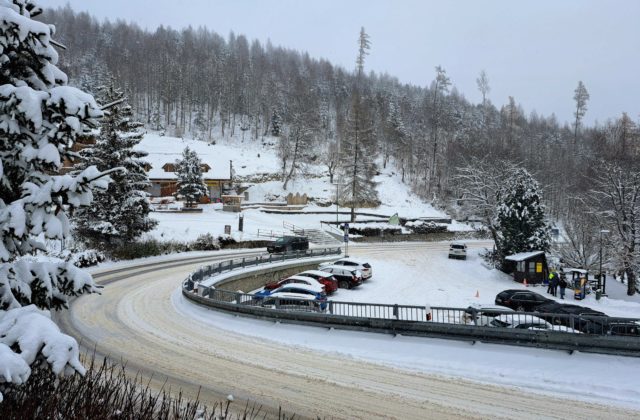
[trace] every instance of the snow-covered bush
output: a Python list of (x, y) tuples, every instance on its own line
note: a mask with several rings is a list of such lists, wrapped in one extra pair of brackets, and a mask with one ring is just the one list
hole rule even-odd
[(432, 222), (421, 220), (407, 222), (404, 226), (410, 230), (414, 233), (423, 234), (436, 233), (447, 232), (447, 225), (437, 224)]
[(58, 329), (44, 309), (65, 307), (69, 296), (98, 291), (91, 277), (69, 262), (57, 259), (41, 260), (30, 256), (46, 248), (40, 238), (60, 240), (69, 234), (69, 221), (66, 213), (91, 204), (93, 188), (107, 189), (109, 177), (90, 166), (75, 176), (58, 175), (63, 160), (73, 158), (72, 148), (77, 136), (88, 126), (94, 126), (102, 113), (92, 96), (72, 87), (66, 86), (67, 76), (55, 66), (59, 57), (51, 41), (55, 27), (31, 19), (42, 10), (31, 0), (0, 0), (0, 270), (0, 381), (6, 383), (22, 383), (29, 378), (31, 364), (38, 358), (46, 360), (54, 373), (85, 372), (79, 361), (77, 343)]
[(205, 234), (201, 235), (190, 245), (193, 250), (205, 251), (210, 250), (220, 250), (220, 245), (218, 241), (214, 236), (209, 233)]

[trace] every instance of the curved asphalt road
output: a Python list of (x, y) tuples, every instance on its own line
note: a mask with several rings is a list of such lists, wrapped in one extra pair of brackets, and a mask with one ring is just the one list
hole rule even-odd
[[(83, 296), (72, 303), (70, 310), (59, 315), (62, 328), (80, 340), (84, 348), (96, 350), (98, 354), (125, 361), (129, 370), (151, 380), (151, 387), (171, 386), (173, 390), (180, 388), (186, 397), (193, 398), (198, 394), (201, 401), (209, 405), (222, 401), (228, 394), (263, 405), (263, 413), (276, 417), (278, 406), (298, 417), (425, 419), (430, 418), (587, 418), (592, 419), (637, 418), (640, 413), (620, 408), (567, 400), (523, 392), (517, 389), (475, 383), (389, 367), (324, 353), (320, 354), (308, 350), (253, 338), (198, 323), (177, 312), (171, 302), (171, 296), (190, 272), (206, 263), (238, 256), (256, 255), (256, 251), (240, 251), (231, 254), (184, 258), (95, 271), (94, 276), (98, 283), (106, 285), (101, 295)], [(351, 255), (422, 250), (426, 252), (446, 252), (446, 243), (402, 243), (351, 247)], [(240, 401), (235, 407), (244, 407)]]

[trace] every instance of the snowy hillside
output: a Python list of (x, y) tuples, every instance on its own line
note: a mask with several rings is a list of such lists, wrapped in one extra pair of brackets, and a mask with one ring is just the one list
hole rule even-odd
[[(257, 238), (257, 229), (283, 231), (283, 220), (304, 228), (319, 228), (321, 221), (334, 220), (336, 187), (331, 184), (326, 168), (320, 165), (307, 165), (302, 174), (293, 179), (285, 191), (280, 180), (280, 164), (276, 149), (277, 139), (267, 137), (264, 142), (242, 141), (238, 138), (217, 139), (214, 144), (191, 139), (162, 136), (156, 133), (147, 133), (138, 148), (149, 153), (147, 160), (157, 169), (165, 162), (170, 162), (179, 158), (182, 151), (186, 146), (196, 151), (203, 161), (209, 163), (215, 171), (216, 166), (227, 166), (231, 160), (238, 186), (246, 187), (249, 195), (248, 203), (283, 203), (289, 193), (307, 194), (310, 203), (301, 211), (308, 214), (276, 214), (264, 213), (258, 208), (244, 210), (244, 233), (237, 232), (239, 214), (223, 212), (219, 204), (201, 205), (203, 212), (199, 214), (152, 213), (152, 217), (159, 221), (158, 227), (149, 235), (158, 239), (169, 240), (194, 240), (201, 234), (210, 233), (216, 236), (223, 234), (225, 225), (231, 225), (233, 237), (240, 240)], [(381, 204), (378, 208), (359, 209), (364, 212), (388, 217), (396, 213), (403, 217), (448, 217), (445, 213), (436, 209), (412, 193), (408, 185), (402, 183), (400, 176), (390, 166), (375, 177)], [(456, 230), (468, 230), (467, 226), (454, 224)], [(340, 215), (340, 220), (347, 221), (347, 215)], [(340, 208), (341, 213), (350, 209)]]

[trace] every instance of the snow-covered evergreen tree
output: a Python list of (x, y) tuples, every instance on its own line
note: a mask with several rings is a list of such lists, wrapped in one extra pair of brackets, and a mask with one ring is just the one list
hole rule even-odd
[(31, 372), (30, 366), (37, 358), (44, 358), (55, 373), (85, 372), (78, 359), (78, 346), (73, 338), (61, 333), (45, 309), (65, 307), (69, 296), (98, 291), (91, 276), (65, 261), (53, 260), (39, 261), (35, 253), (46, 248), (38, 237), (61, 240), (70, 232), (67, 212), (91, 204), (93, 187), (106, 188), (109, 180), (107, 176), (91, 166), (75, 176), (57, 175), (63, 160), (73, 155), (71, 148), (80, 132), (88, 125), (94, 125), (102, 114), (92, 96), (66, 85), (68, 77), (56, 67), (58, 56), (51, 39), (55, 27), (31, 19), (42, 11), (32, 0), (0, 0), (0, 383), (19, 384), (27, 380)]
[(550, 245), (550, 228), (545, 215), (545, 207), (542, 203), (541, 191), (538, 183), (525, 169), (519, 168), (511, 175), (497, 192), (497, 208), (495, 225), (497, 230), (496, 250), (501, 261), (506, 256), (515, 253), (540, 250), (547, 251)]
[(176, 162), (176, 171), (178, 178), (178, 193), (186, 202), (187, 207), (195, 206), (201, 197), (207, 195), (207, 190), (202, 177), (201, 162), (196, 152), (187, 147), (183, 150), (183, 159)]
[(76, 167), (81, 170), (92, 165), (102, 170), (120, 166), (126, 170), (111, 175), (112, 181), (106, 191), (98, 192), (94, 195), (94, 204), (90, 207), (82, 209), (77, 213), (75, 229), (78, 235), (94, 245), (116, 246), (122, 243), (131, 241), (154, 228), (157, 222), (149, 218), (150, 204), (145, 189), (150, 185), (144, 168), (146, 163), (143, 159), (148, 153), (133, 148), (141, 141), (143, 134), (140, 130), (142, 124), (133, 120), (133, 113), (122, 92), (113, 86), (113, 81), (109, 87), (100, 87), (100, 102), (104, 104), (116, 104), (109, 108), (101, 122), (100, 131), (93, 146), (83, 149), (80, 153), (82, 159)]

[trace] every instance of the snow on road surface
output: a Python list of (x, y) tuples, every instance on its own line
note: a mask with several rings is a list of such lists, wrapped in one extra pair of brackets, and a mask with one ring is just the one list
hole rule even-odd
[[(140, 270), (129, 275), (115, 274), (121, 279), (105, 288), (102, 296), (85, 296), (73, 302), (71, 324), (75, 332), (85, 337), (85, 343), (96, 343), (99, 352), (130, 361), (134, 365), (196, 389), (201, 384), (203, 399), (208, 402), (220, 401), (210, 396), (228, 393), (306, 416), (331, 416), (335, 418), (423, 418), (427, 417), (450, 418), (611, 418), (638, 417), (640, 406), (636, 380), (640, 371), (638, 359), (501, 346), (331, 330), (261, 321), (222, 314), (184, 302), (177, 288), (186, 275), (201, 264), (192, 264), (158, 271)], [(414, 253), (416, 258), (446, 251), (444, 245), (404, 244), (388, 251), (398, 257)], [(370, 255), (379, 245), (353, 247), (353, 255)], [(374, 280), (378, 274), (374, 265)]]

